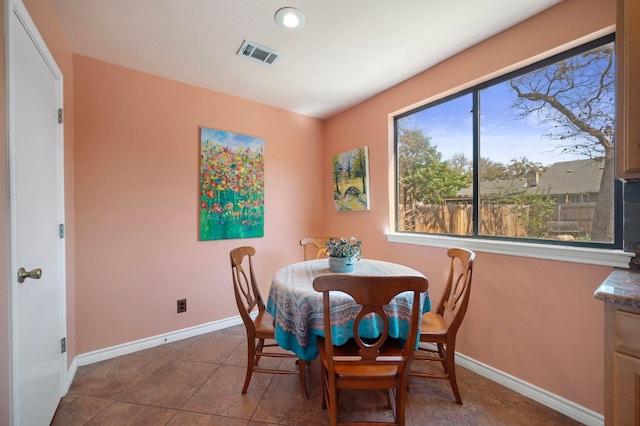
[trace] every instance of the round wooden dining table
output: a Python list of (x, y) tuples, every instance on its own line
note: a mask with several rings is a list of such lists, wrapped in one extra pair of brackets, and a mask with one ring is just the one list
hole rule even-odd
[[(323, 308), (322, 293), (313, 290), (313, 280), (320, 275), (334, 274), (328, 267), (328, 259), (317, 259), (289, 265), (277, 271), (274, 276), (270, 290), (266, 309), (275, 319), (275, 340), (282, 348), (293, 351), (303, 360), (313, 360), (318, 356), (317, 336), (324, 336)], [(345, 344), (353, 335), (353, 321), (360, 308), (348, 294), (334, 291), (331, 296), (332, 330), (334, 345)], [(395, 297), (385, 309), (389, 319), (389, 336), (402, 339), (407, 336), (412, 300), (412, 292), (405, 292)], [(349, 275), (395, 276), (425, 276), (421, 272), (403, 265), (379, 260), (361, 259)], [(367, 337), (377, 337), (380, 331), (379, 317), (364, 323), (363, 327), (367, 327)], [(428, 291), (421, 295), (422, 313), (431, 309)]]

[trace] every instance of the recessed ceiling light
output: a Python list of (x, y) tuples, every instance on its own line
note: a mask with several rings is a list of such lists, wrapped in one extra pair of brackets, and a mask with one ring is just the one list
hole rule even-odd
[(304, 26), (306, 19), (304, 15), (300, 10), (290, 7), (285, 7), (278, 10), (275, 15), (275, 20), (278, 25), (284, 28), (292, 30), (296, 30), (301, 28)]

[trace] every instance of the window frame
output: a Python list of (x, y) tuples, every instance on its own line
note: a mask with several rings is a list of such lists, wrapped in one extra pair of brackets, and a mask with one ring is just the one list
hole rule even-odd
[[(622, 246), (622, 184), (618, 179), (614, 179), (614, 241), (610, 243), (533, 239), (486, 235), (482, 235), (478, 233), (480, 200), (479, 193), (479, 118), (481, 111), (479, 107), (479, 92), (484, 89), (581, 53), (609, 43), (615, 43), (615, 33), (610, 33), (508, 72), (488, 80), (454, 92), (449, 91), (446, 96), (439, 99), (432, 99), (423, 105), (399, 112), (390, 116), (393, 135), (393, 170), (391, 178), (392, 191), (389, 221), (391, 232), (386, 233), (388, 241), (443, 247), (451, 247), (463, 244), (467, 247), (473, 247), (481, 251), (503, 254), (604, 265), (626, 268), (632, 255), (621, 250)], [(398, 146), (398, 120), (417, 113), (423, 110), (468, 94), (472, 94), (473, 119), (472, 134), (473, 152), (473, 214), (472, 235), (433, 234), (410, 231), (398, 231), (399, 215)]]

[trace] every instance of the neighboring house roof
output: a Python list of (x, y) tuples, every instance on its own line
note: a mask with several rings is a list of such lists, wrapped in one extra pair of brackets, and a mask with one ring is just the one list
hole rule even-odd
[[(480, 184), (480, 194), (487, 195), (500, 194), (502, 195), (518, 193), (526, 191), (528, 187), (527, 179), (523, 178), (517, 178), (517, 179), (482, 181)], [(458, 193), (458, 197), (471, 197), (473, 193), (472, 186), (461, 189)]]
[[(526, 191), (537, 194), (559, 195), (589, 193), (598, 193), (603, 170), (604, 162), (602, 158), (594, 159), (578, 160), (554, 163), (539, 177), (537, 185), (525, 178), (502, 180), (486, 181), (480, 182), (480, 192), (484, 195), (502, 194), (501, 195), (520, 193)], [(458, 198), (470, 198), (473, 193), (472, 186), (461, 189), (458, 193)]]
[[(547, 192), (551, 195), (586, 193), (599, 193), (600, 186), (604, 165), (604, 158), (597, 159), (578, 160), (572, 161), (553, 163), (540, 178), (538, 185), (539, 191)], [(533, 187), (528, 190), (532, 191)]]

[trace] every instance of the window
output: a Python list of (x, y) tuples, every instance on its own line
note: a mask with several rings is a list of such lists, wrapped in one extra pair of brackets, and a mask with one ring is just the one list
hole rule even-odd
[(614, 36), (610, 35), (517, 71), (395, 117), (396, 191), (396, 232), (480, 238), (608, 248), (621, 247), (619, 188), (614, 176), (615, 77)]

